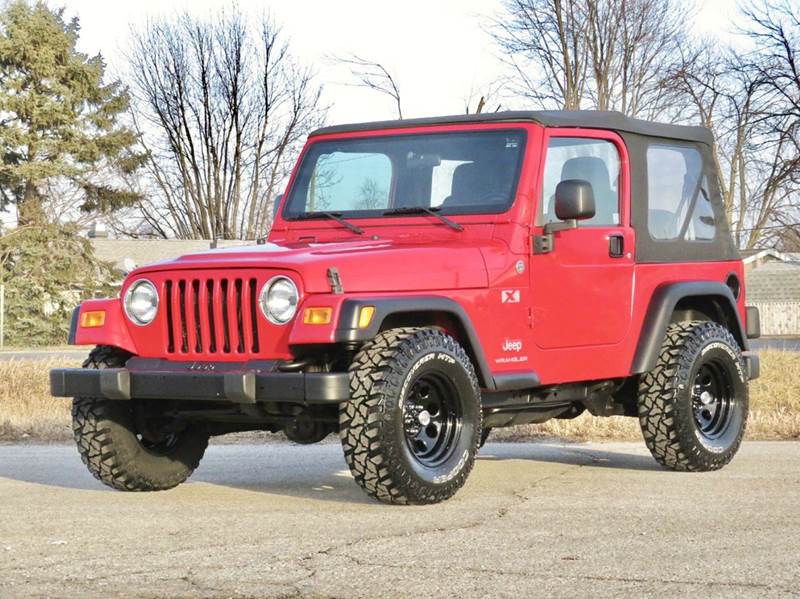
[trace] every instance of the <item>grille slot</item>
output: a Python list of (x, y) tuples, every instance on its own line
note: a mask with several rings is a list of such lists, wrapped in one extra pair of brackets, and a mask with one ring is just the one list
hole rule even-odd
[(186, 286), (185, 281), (180, 281), (178, 286), (179, 290), (179, 310), (180, 332), (180, 347), (182, 353), (188, 353), (188, 336), (187, 329), (186, 306)]
[(255, 279), (250, 279), (247, 286), (248, 292), (246, 304), (248, 306), (250, 313), (250, 323), (247, 330), (252, 330), (253, 335), (252, 344), (252, 353), (259, 353), (259, 342), (257, 322), (257, 309), (256, 305), (257, 299), (257, 283)]
[(236, 354), (259, 353), (259, 342), (256, 297), (257, 282), (256, 278), (211, 278), (207, 279), (167, 279), (164, 286), (167, 327), (165, 343), (168, 354)]

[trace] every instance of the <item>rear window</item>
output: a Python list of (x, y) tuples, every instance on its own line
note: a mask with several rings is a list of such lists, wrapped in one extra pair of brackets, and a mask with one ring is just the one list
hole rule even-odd
[(680, 239), (688, 241), (709, 241), (714, 238), (716, 230), (713, 208), (711, 204), (707, 179), (703, 174), (703, 160), (701, 154), (695, 147), (683, 145), (656, 144), (650, 146), (647, 151), (648, 197), (648, 230), (651, 237), (655, 240), (667, 241)]

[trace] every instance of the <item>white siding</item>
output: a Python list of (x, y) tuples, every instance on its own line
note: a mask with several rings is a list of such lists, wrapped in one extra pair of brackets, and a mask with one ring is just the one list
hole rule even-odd
[(749, 305), (755, 306), (759, 309), (760, 317), (761, 334), (765, 336), (776, 335), (785, 335), (800, 336), (800, 302), (748, 302)]

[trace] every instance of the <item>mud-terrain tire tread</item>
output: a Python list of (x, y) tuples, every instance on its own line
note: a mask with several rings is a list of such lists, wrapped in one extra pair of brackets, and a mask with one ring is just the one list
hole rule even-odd
[(433, 494), (419, 485), (409, 476), (398, 475), (398, 469), (387, 463), (387, 443), (391, 443), (391, 436), (381, 434), (388, 399), (394, 395), (397, 399), (402, 381), (400, 372), (412, 359), (411, 350), (444, 346), (456, 356), (458, 362), (466, 369), (472, 385), (479, 397), (480, 391), (474, 368), (466, 352), (456, 340), (439, 330), (428, 328), (405, 327), (387, 330), (379, 334), (359, 351), (350, 365), (350, 383), (351, 399), (340, 407), (340, 437), (346, 461), (356, 481), (368, 495), (383, 502), (400, 505), (437, 503), (450, 498), (463, 486), (473, 466), (481, 429), (481, 410), (477, 411), (477, 432), (474, 436), (474, 448), (459, 474)]
[(687, 376), (694, 365), (696, 353), (702, 345), (710, 339), (724, 342), (734, 349), (744, 369), (744, 361), (738, 343), (728, 329), (712, 321), (689, 321), (670, 324), (656, 366), (641, 377), (639, 386), (638, 417), (646, 445), (658, 463), (674, 471), (695, 472), (717, 470), (729, 463), (736, 453), (743, 439), (747, 417), (747, 386), (743, 400), (745, 412), (742, 429), (731, 447), (723, 453), (715, 454), (702, 450), (694, 436), (694, 430), (688, 426), (680, 426), (674, 414), (676, 398), (680, 385), (692, 385)]
[[(115, 416), (126, 402), (84, 397), (78, 397), (73, 400), (72, 411), (73, 433), (81, 459), (93, 476), (106, 485), (122, 491), (157, 491), (170, 489), (184, 482), (198, 466), (208, 444), (208, 435), (199, 435), (192, 441), (197, 445), (189, 453), (191, 459), (178, 465), (173, 462), (169, 468), (162, 468), (158, 473), (137, 471), (135, 463), (121, 461), (116, 444), (124, 440), (114, 433), (121, 427), (115, 420)], [(117, 348), (108, 346), (97, 346), (83, 363), (84, 368), (98, 369), (123, 367), (130, 355)]]

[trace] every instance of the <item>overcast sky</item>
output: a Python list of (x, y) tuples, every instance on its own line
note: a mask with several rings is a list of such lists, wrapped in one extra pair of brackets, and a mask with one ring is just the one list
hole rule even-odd
[[(282, 25), (298, 58), (315, 68), (325, 86), (325, 101), (332, 106), (328, 119), (333, 123), (394, 118), (392, 101), (370, 91), (341, 85), (351, 80), (347, 69), (332, 66), (325, 56), (355, 53), (384, 64), (399, 81), (406, 117), (462, 113), (471, 90), (477, 94), (501, 74), (502, 66), (491, 40), (481, 28), (481, 23), (497, 12), (500, 0), (405, 0), (401, 2), (384, 0), (240, 0), (238, 5), (245, 13), (258, 16), (267, 11)], [(102, 0), (62, 0), (70, 15), (78, 15), (82, 26), (81, 49), (91, 55), (101, 51), (113, 68), (123, 66), (122, 54), (130, 28), (138, 26), (150, 16), (161, 16), (185, 10), (201, 16), (232, 5), (228, 0), (138, 0), (129, 2)], [(694, 27), (697, 34), (726, 40), (731, 38), (731, 19), (736, 11), (735, 0), (686, 0), (687, 13), (695, 12)]]
[[(503, 68), (492, 41), (481, 26), (500, 9), (498, 0), (310, 0), (239, 0), (238, 5), (243, 12), (256, 18), (267, 12), (282, 26), (291, 43), (291, 49), (299, 60), (315, 69), (324, 88), (324, 103), (330, 106), (328, 120), (330, 124), (395, 118), (392, 100), (371, 91), (346, 85), (353, 82), (348, 69), (333, 65), (325, 57), (355, 53), (384, 64), (395, 77), (401, 90), (405, 118), (462, 113), (472, 91), (472, 107), (487, 85), (501, 75)], [(140, 27), (148, 18), (166, 16), (185, 10), (202, 17), (233, 4), (228, 0), (54, 0), (53, 4), (66, 6), (68, 18), (78, 16), (81, 26), (79, 49), (91, 55), (103, 53), (113, 74), (125, 68), (124, 53), (131, 28)], [(684, 0), (696, 34), (726, 42), (734, 40), (732, 20), (736, 13), (736, 0)], [(0, 212), (0, 220), (8, 222), (12, 216)]]

